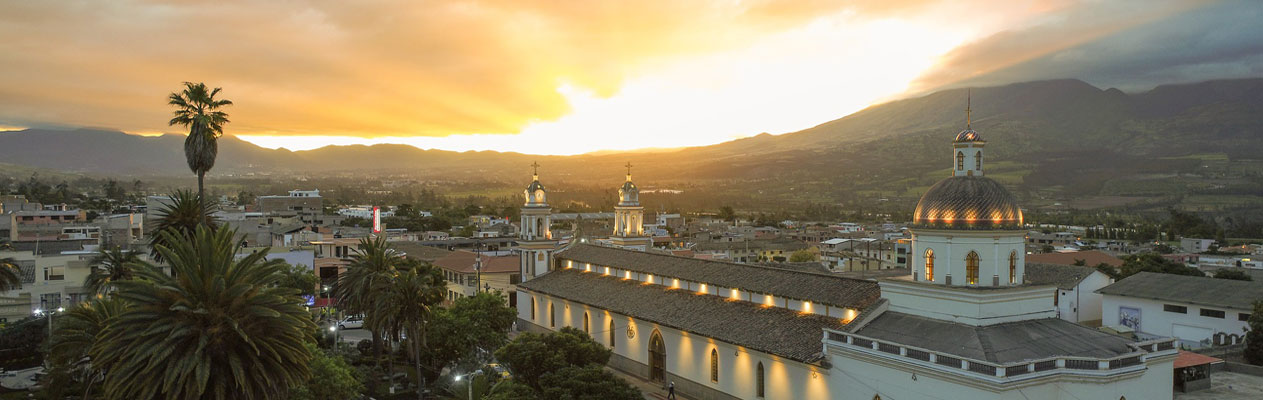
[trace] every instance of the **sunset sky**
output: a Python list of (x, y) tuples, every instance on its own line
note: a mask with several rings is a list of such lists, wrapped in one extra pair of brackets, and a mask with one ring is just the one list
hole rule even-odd
[(309, 149), (331, 144), (398, 143), (449, 150), (492, 150), (542, 154), (577, 154), (591, 151), (705, 145), (766, 132), (779, 134), (807, 128), (874, 104), (943, 88), (1057, 78), (1079, 78), (1099, 86), (1139, 92), (1160, 83), (1263, 76), (1263, 7), (1256, 1), (922, 1), (908, 0), (830, 1), (645, 0), (629, 1), (235, 1), (0, 1), (0, 131), (33, 127), (99, 127), (139, 134), (180, 133), (165, 124), (170, 114), (164, 97), (188, 80), (224, 88), (223, 96), (234, 101), (227, 132), (262, 146)]

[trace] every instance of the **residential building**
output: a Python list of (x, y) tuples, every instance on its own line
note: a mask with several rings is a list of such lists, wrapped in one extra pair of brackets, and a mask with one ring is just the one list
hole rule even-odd
[(797, 240), (781, 238), (783, 239), (733, 241), (706, 242), (698, 243), (692, 248), (697, 255), (706, 255), (709, 259), (728, 260), (735, 262), (748, 263), (770, 261), (783, 262), (788, 260), (795, 251), (807, 249), (809, 244)]
[(93, 250), (68, 251), (62, 254), (39, 255), (28, 251), (0, 251), (0, 258), (13, 258), (20, 269), (21, 286), (14, 290), (0, 293), (0, 322), (17, 320), (30, 316), (36, 309), (49, 310), (68, 306), (81, 301), (86, 301), (92, 294), (82, 287), (91, 270), (89, 261), (98, 253)]
[(1194, 253), (1201, 253), (1210, 250), (1211, 247), (1215, 246), (1217, 242), (1212, 239), (1186, 238), (1180, 238), (1180, 246), (1183, 251)]
[(1143, 337), (1175, 337), (1185, 346), (1193, 348), (1220, 344), (1241, 343), (1248, 328), (1247, 321), (1253, 309), (1253, 302), (1263, 299), (1263, 282), (1220, 279), (1215, 278), (1141, 272), (1098, 290), (1103, 296), (1104, 325), (1121, 325), (1131, 328)]
[(319, 190), (291, 190), (288, 195), (280, 196), (273, 195), (265, 196), (257, 196), (256, 201), (258, 211), (271, 215), (290, 216), (297, 215), (305, 221), (313, 221), (323, 213), (323, 199), (319, 194)]
[(1058, 317), (1064, 320), (1091, 326), (1099, 326), (1102, 321), (1102, 308), (1103, 296), (1096, 291), (1114, 282), (1111, 278), (1093, 267), (1032, 262), (1029, 254), (1026, 265), (1025, 282), (1034, 285), (1055, 285), (1058, 289), (1053, 297), (1053, 303), (1056, 308)]
[(455, 251), (435, 260), (433, 265), (442, 269), (447, 281), (447, 290), (446, 301), (451, 302), (461, 298), (474, 296), (480, 291), (498, 291), (505, 294), (509, 307), (517, 307), (517, 298), (514, 294), (517, 290), (516, 285), (521, 282), (520, 261), (519, 256), (490, 256), (464, 251)]

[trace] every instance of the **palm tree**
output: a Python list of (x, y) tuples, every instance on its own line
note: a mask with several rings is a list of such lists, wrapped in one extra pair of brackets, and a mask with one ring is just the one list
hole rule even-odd
[(90, 353), (93, 363), (106, 372), (103, 397), (135, 399), (260, 399), (285, 398), (289, 388), (304, 383), (310, 376), (309, 363), (311, 355), (303, 344), (311, 339), (316, 327), (295, 289), (277, 287), (282, 261), (265, 261), (267, 250), (236, 259), (236, 231), (199, 226), (193, 237), (186, 239), (169, 232), (163, 232), (165, 244), (157, 247), (175, 275), (166, 275), (156, 266), (146, 262), (137, 272), (137, 279), (117, 282), (114, 296), (130, 304), (128, 310), (111, 321)]
[(185, 190), (179, 190), (168, 197), (168, 200), (158, 212), (154, 230), (151, 234), (151, 256), (155, 261), (162, 262), (162, 254), (157, 250), (161, 246), (172, 248), (172, 244), (167, 242), (165, 233), (171, 233), (171, 238), (183, 240), (193, 237), (198, 225), (206, 225), (212, 229), (216, 228), (216, 222), (211, 214), (211, 209), (201, 202), (192, 192)]
[(215, 88), (209, 91), (204, 83), (183, 82), (185, 87), (183, 91), (169, 94), (169, 105), (175, 106), (174, 116), (169, 122), (170, 126), (179, 125), (189, 128), (189, 132), (184, 145), (186, 160), (190, 170), (198, 175), (198, 199), (204, 199), (204, 175), (213, 168), (217, 154), (217, 140), (223, 133), (223, 125), (229, 122), (227, 113), (217, 110), (221, 107), (232, 105), (232, 101), (224, 99), (214, 99), (222, 88)]
[(86, 400), (93, 384), (101, 379), (101, 370), (92, 364), (90, 354), (92, 347), (97, 344), (101, 333), (114, 317), (122, 314), (126, 308), (126, 304), (123, 300), (115, 298), (97, 299), (80, 305), (69, 310), (57, 320), (56, 334), (52, 339), (50, 347), (50, 360), (55, 365), (65, 365), (81, 371), (85, 386), (84, 399)]
[(430, 265), (413, 261), (396, 272), (387, 289), (379, 294), (382, 301), (378, 302), (376, 312), (391, 337), (398, 337), (400, 332), (406, 334), (413, 351), (418, 389), (418, 398), (423, 398), (424, 390), (424, 375), (421, 369), (421, 352), (425, 345), (425, 336), (432, 309), (444, 299), (446, 288), (443, 275), (438, 269)]
[[(339, 276), (332, 293), (337, 300), (338, 307), (350, 314), (365, 314), (365, 328), (372, 330), (374, 350), (377, 355), (379, 369), (381, 368), (382, 352), (381, 340), (385, 327), (377, 312), (380, 308), (377, 304), (383, 300), (379, 294), (387, 288), (397, 271), (396, 266), (400, 265), (406, 260), (399, 253), (390, 248), (384, 237), (366, 238), (360, 240), (350, 266)], [(388, 364), (393, 368), (393, 363)]]
[(111, 250), (101, 249), (98, 254), (90, 262), (92, 270), (85, 280), (84, 286), (93, 292), (102, 295), (107, 294), (113, 287), (112, 282), (132, 279), (135, 274), (135, 267), (140, 261), (139, 256), (134, 251), (124, 250), (115, 245)]
[(16, 263), (16, 260), (12, 258), (0, 258), (0, 292), (3, 292), (16, 289), (21, 287), (21, 272)]
[[(0, 258), (0, 292), (3, 292), (15, 289), (21, 286), (21, 272), (14, 259), (10, 257)], [(12, 245), (7, 240), (0, 242), (0, 250), (9, 251), (13, 250)]]

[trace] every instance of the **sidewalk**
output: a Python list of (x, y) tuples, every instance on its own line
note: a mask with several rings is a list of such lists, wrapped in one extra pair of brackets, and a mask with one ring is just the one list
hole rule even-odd
[[(647, 400), (665, 400), (667, 397), (667, 390), (659, 383), (646, 380), (626, 374), (618, 370), (606, 366), (606, 370), (623, 379), (637, 388), (641, 391)], [(690, 399), (681, 395), (677, 391), (676, 399), (685, 400)]]

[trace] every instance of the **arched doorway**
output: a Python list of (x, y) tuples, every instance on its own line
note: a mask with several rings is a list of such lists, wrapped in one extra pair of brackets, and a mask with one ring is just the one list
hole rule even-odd
[(650, 381), (665, 382), (665, 367), (666, 351), (664, 342), (658, 330), (654, 329), (649, 342), (649, 350)]

